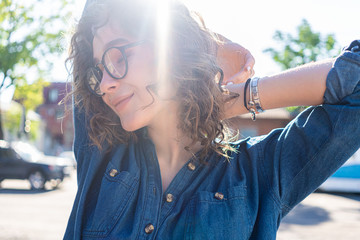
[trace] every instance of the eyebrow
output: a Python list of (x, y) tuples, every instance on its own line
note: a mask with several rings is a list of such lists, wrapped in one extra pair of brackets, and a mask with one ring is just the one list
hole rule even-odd
[[(107, 49), (116, 45), (122, 44), (129, 43), (129, 40), (125, 38), (118, 38), (116, 39), (115, 39), (109, 42), (104, 45), (104, 52)], [(99, 62), (100, 60), (96, 58), (93, 58), (94, 62)]]
[(108, 48), (112, 47), (116, 45), (125, 43), (129, 43), (129, 40), (124, 38), (119, 38), (115, 39), (109, 42), (104, 45), (104, 50)]

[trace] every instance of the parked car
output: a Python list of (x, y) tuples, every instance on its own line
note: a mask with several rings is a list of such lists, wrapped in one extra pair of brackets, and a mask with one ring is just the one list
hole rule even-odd
[(326, 181), (319, 187), (319, 190), (324, 191), (337, 192), (360, 193), (360, 149), (340, 168)]
[(72, 166), (75, 170), (77, 167), (77, 163), (75, 159), (75, 156), (73, 151), (65, 151), (61, 153), (57, 156), (59, 157), (67, 159), (66, 163), (68, 164), (66, 165)]
[(54, 187), (58, 186), (68, 174), (67, 171), (68, 166), (61, 163), (61, 159), (55, 159), (44, 155), (30, 144), (19, 142), (15, 142), (11, 144), (0, 139), (0, 182), (6, 179), (25, 179), (29, 180), (32, 189), (44, 189), (46, 181), (51, 181)]

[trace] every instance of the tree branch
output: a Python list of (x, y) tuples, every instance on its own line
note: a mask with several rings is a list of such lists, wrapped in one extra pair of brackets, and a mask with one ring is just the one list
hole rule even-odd
[(4, 71), (4, 76), (2, 82), (0, 86), (0, 90), (1, 90), (5, 83), (6, 77), (7, 79), (6, 71)]

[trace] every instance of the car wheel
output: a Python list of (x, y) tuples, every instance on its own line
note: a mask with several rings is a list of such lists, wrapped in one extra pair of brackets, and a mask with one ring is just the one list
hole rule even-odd
[(42, 172), (38, 171), (35, 171), (30, 174), (28, 179), (30, 183), (31, 187), (31, 189), (40, 190), (40, 189), (44, 189), (46, 180), (44, 174)]
[(62, 182), (62, 180), (61, 179), (57, 179), (55, 180), (51, 180), (50, 182), (52, 189), (55, 189), (59, 188), (59, 187)]

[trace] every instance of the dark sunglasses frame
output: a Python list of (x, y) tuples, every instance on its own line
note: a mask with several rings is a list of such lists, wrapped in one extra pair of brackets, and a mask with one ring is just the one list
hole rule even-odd
[[(102, 56), (102, 57), (101, 61), (94, 66), (88, 69), (87, 74), (87, 84), (91, 92), (96, 95), (100, 97), (104, 95), (104, 93), (100, 94), (96, 91), (98, 89), (102, 79), (103, 75), (103, 70), (100, 69), (99, 65), (101, 64), (109, 75), (110, 76), (115, 79), (123, 79), (127, 75), (128, 69), (128, 63), (127, 56), (125, 50), (139, 45), (145, 42), (144, 39), (143, 41), (139, 41), (127, 44), (123, 46), (119, 47), (111, 47), (105, 50)], [(120, 50), (125, 62), (125, 71), (123, 75), (119, 77), (113, 75), (108, 68), (105, 63), (105, 57), (108, 51), (113, 50), (111, 49), (115, 49)], [(90, 86), (90, 75), (95, 78), (97, 82), (94, 89)]]

